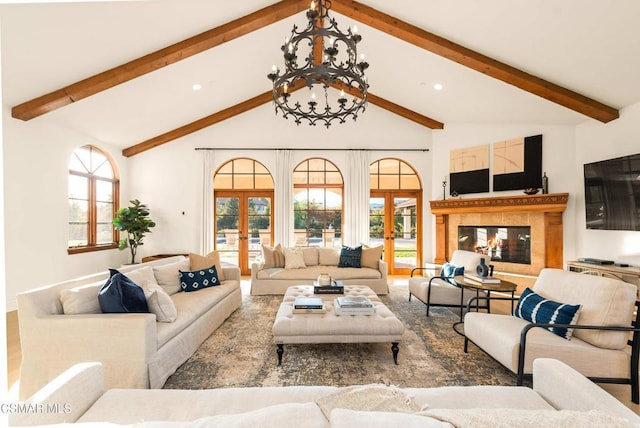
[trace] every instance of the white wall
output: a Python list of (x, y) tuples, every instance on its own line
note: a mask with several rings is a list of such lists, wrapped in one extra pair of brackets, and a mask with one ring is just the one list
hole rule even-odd
[(96, 145), (112, 154), (117, 164), (123, 183), (121, 195), (126, 202), (128, 175), (127, 160), (120, 155), (120, 149), (108, 145), (82, 134), (56, 126), (55, 118), (42, 118), (24, 122), (11, 118), (9, 108), (5, 106), (3, 115), (4, 171), (6, 282), (7, 310), (16, 310), (15, 296), (18, 292), (106, 269), (111, 266), (120, 266), (126, 259), (126, 253), (113, 250), (67, 255), (68, 233), (68, 167), (71, 154), (75, 148), (88, 144)]
[(640, 231), (619, 231), (587, 230), (584, 209), (585, 203), (584, 199), (583, 164), (627, 155), (640, 153), (640, 103), (621, 110), (620, 118), (607, 124), (592, 122), (576, 127), (577, 142), (576, 157), (574, 175), (580, 178), (575, 220), (576, 234), (576, 257), (591, 257), (608, 259), (640, 266)]

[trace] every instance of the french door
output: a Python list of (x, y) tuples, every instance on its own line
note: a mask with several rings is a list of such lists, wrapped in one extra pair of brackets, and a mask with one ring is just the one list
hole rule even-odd
[(249, 275), (252, 263), (257, 259), (261, 251), (261, 244), (271, 245), (273, 240), (273, 209), (273, 191), (215, 191), (215, 248), (220, 254), (221, 260), (239, 266), (242, 275)]
[(384, 246), (383, 258), (388, 264), (390, 274), (402, 275), (409, 274), (411, 269), (418, 266), (422, 257), (421, 238), (422, 234), (421, 191), (372, 191), (370, 199), (370, 244), (375, 245), (379, 244)]

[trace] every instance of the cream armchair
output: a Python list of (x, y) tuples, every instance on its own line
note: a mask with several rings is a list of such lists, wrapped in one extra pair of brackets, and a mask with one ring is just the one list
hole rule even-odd
[[(531, 375), (534, 359), (539, 358), (554, 358), (562, 361), (595, 382), (608, 383), (631, 384), (633, 403), (639, 404), (638, 365), (640, 345), (640, 331), (637, 307), (637, 287), (619, 280), (556, 269), (543, 269), (533, 287), (533, 291), (546, 299), (571, 305), (581, 305), (575, 324), (553, 324), (540, 322), (536, 311), (536, 324), (515, 316), (508, 315), (467, 312), (464, 318), (465, 353), (468, 349), (468, 341), (472, 342), (511, 371), (517, 374), (517, 384), (522, 386), (524, 377)], [(569, 340), (550, 331), (551, 326), (558, 328), (573, 328), (573, 333)], [(496, 298), (489, 299), (509, 300), (509, 298)]]
[[(461, 304), (461, 297), (463, 306), (468, 300), (477, 295), (475, 290), (464, 289), (464, 296), (461, 296), (462, 290), (459, 286), (440, 277), (440, 265), (434, 265), (434, 268), (416, 268), (412, 269), (409, 281), (409, 302), (413, 295), (426, 305), (426, 316), (429, 317), (429, 311), (431, 306), (435, 306), (454, 307), (462, 309)], [(475, 273), (481, 259), (484, 259), (487, 264), (490, 260), (488, 256), (469, 251), (461, 250), (454, 250), (450, 263), (458, 267), (463, 266), (465, 272)], [(415, 272), (424, 271), (427, 276), (414, 276)], [(482, 291), (478, 291), (480, 297), (486, 297), (486, 293)], [(479, 307), (486, 309), (487, 305)]]

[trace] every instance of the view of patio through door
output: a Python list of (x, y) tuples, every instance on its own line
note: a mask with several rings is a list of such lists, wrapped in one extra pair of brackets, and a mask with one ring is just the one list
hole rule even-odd
[(409, 274), (411, 269), (420, 265), (422, 256), (422, 215), (421, 211), (422, 199), (422, 192), (419, 178), (415, 172), (409, 165), (398, 159), (383, 159), (372, 163), (371, 169), (370, 224), (369, 232), (371, 245), (384, 245), (383, 257), (389, 268), (389, 274)]
[(273, 180), (265, 167), (256, 161), (249, 159), (235, 159), (222, 166), (216, 174), (214, 179), (215, 199), (215, 240), (214, 247), (220, 254), (221, 260), (239, 266), (243, 275), (249, 275), (251, 265), (261, 254), (261, 244), (271, 245), (273, 238)]

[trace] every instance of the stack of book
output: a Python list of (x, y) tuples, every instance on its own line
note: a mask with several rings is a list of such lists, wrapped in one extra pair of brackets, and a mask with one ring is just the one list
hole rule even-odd
[(363, 296), (343, 296), (335, 299), (334, 304), (334, 308), (336, 315), (374, 315), (376, 311), (375, 307), (367, 297)]
[(294, 301), (293, 312), (295, 314), (322, 314), (326, 312), (326, 310), (322, 299), (313, 297), (296, 297)]
[(332, 281), (330, 285), (319, 285), (316, 283), (314, 283), (314, 294), (344, 294), (344, 286), (342, 281)]
[(464, 276), (465, 280), (466, 280), (473, 283), (482, 284), (500, 284), (501, 280), (498, 278), (491, 276), (486, 277), (482, 277), (469, 273), (464, 272)]

